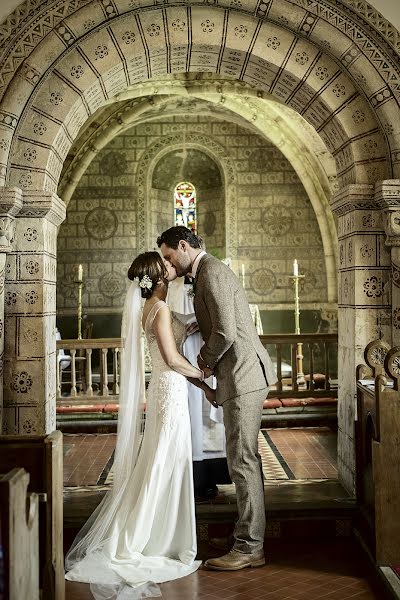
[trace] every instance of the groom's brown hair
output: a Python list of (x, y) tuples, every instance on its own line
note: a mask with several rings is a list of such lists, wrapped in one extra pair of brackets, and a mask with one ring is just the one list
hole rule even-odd
[(193, 248), (201, 248), (201, 245), (199, 239), (196, 234), (194, 234), (192, 230), (189, 229), (184, 226), (174, 226), (163, 232), (157, 239), (157, 244), (159, 248), (163, 243), (170, 248), (177, 249), (179, 241), (183, 240), (187, 242)]

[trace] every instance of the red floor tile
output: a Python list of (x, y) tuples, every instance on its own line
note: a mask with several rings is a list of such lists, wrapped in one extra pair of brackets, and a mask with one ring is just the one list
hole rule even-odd
[[(336, 434), (327, 428), (292, 428), (290, 429), (268, 429), (267, 433), (275, 448), (275, 455), (279, 460), (284, 462), (291, 473), (290, 478), (307, 479), (337, 479), (336, 446)], [(96, 485), (108, 462), (115, 447), (116, 434), (64, 434), (64, 482), (65, 486)]]

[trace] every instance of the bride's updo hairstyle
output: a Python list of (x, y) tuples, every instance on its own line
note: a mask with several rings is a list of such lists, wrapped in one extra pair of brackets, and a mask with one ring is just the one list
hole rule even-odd
[(167, 277), (168, 273), (162, 258), (156, 251), (141, 253), (135, 258), (128, 271), (128, 278), (131, 280), (138, 280), (141, 291), (142, 298), (149, 299), (152, 295), (155, 287), (160, 280), (167, 282)]

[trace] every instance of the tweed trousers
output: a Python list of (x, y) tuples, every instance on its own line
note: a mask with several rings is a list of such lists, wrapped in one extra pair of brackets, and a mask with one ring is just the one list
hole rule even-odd
[(234, 549), (247, 554), (255, 553), (263, 548), (265, 529), (265, 516), (264, 489), (261, 460), (258, 450), (258, 434), (260, 429), (263, 403), (268, 393), (268, 386), (266, 388), (245, 394), (228, 400), (223, 403), (223, 410), (226, 435), (226, 448), (228, 467), (231, 478), (236, 487), (238, 518), (234, 532)]

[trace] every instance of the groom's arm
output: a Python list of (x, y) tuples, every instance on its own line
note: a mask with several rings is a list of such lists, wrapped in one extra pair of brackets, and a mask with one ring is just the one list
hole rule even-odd
[(219, 277), (217, 272), (214, 277), (209, 277), (205, 283), (203, 300), (207, 308), (211, 321), (211, 333), (208, 340), (201, 349), (200, 355), (206, 365), (213, 369), (232, 345), (236, 339), (236, 331), (235, 302), (234, 304), (235, 290), (231, 290), (231, 283), (224, 277)]

